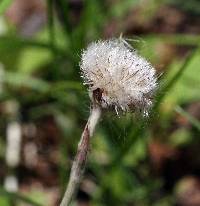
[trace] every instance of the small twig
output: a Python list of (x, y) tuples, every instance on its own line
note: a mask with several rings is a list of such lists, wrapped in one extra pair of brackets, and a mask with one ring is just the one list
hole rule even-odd
[(76, 156), (72, 166), (69, 181), (64, 196), (60, 205), (61, 206), (68, 206), (70, 203), (82, 178), (85, 167), (90, 144), (90, 139), (92, 136), (95, 129), (97, 123), (98, 123), (101, 113), (101, 111), (99, 107), (95, 105), (91, 110), (90, 116), (82, 134), (80, 142), (79, 142)]

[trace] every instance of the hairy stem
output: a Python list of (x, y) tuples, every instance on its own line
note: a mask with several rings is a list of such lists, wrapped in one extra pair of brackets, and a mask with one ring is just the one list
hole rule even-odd
[(69, 206), (70, 203), (82, 178), (84, 171), (86, 163), (88, 153), (90, 144), (90, 139), (92, 136), (94, 132), (96, 126), (99, 120), (101, 113), (101, 111), (99, 107), (95, 105), (95, 106), (92, 107), (88, 121), (85, 127), (78, 145), (77, 153), (72, 165), (69, 181), (64, 196), (60, 205), (61, 206)]

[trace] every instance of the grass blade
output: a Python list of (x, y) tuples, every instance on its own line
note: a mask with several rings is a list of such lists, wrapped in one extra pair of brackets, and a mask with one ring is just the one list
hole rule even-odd
[(198, 49), (196, 49), (192, 51), (186, 58), (184, 62), (177, 72), (176, 73), (172, 78), (160, 91), (157, 97), (157, 100), (154, 106), (154, 110), (156, 110), (158, 107), (160, 103), (164, 98), (167, 94), (173, 87), (177, 82), (184, 72), (185, 70), (188, 66), (191, 60), (195, 54), (197, 50)]
[(200, 131), (200, 122), (197, 120), (199, 119), (197, 119), (190, 114), (184, 110), (179, 106), (178, 105), (175, 109), (175, 111), (187, 119), (194, 127)]
[(25, 196), (18, 193), (14, 193), (6, 191), (4, 188), (0, 187), (0, 196), (5, 196), (12, 199), (17, 200), (19, 200), (29, 204), (33, 206), (42, 206), (42, 205), (36, 202)]
[(52, 47), (52, 45), (48, 43), (34, 40), (28, 39), (23, 38), (15, 36), (0, 36), (0, 48), (7, 47), (10, 49), (17, 48), (30, 47), (34, 47), (40, 49), (49, 49), (54, 51), (60, 54), (65, 56), (66, 51), (63, 51), (62, 49), (54, 47)]

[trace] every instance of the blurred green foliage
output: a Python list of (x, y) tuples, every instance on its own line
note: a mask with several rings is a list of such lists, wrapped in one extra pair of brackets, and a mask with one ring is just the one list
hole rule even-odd
[(187, 12), (190, 12), (188, 13), (195, 15), (193, 14), (200, 15), (200, 4), (199, 0), (192, 0), (188, 1), (180, 0), (173, 1), (175, 0), (165, 0), (172, 5), (176, 6), (182, 9)]
[[(48, 21), (45, 27), (31, 38), (22, 37), (12, 26), (8, 26), (7, 31), (0, 36), (0, 61), (4, 68), (0, 80), (1, 91), (0, 96), (1, 103), (11, 100), (17, 101), (20, 106), (20, 117), (22, 122), (32, 122), (36, 124), (42, 117), (53, 116), (60, 133), (59, 160), (58, 164), (60, 183), (59, 188), (63, 191), (67, 183), (70, 166), (68, 160), (74, 156), (79, 138), (89, 110), (89, 98), (80, 78), (79, 62), (81, 50), (90, 42), (103, 37), (103, 29), (111, 20), (122, 21), (129, 11), (141, 3), (136, 0), (117, 1), (109, 4), (107, 0), (84, 0), (78, 23), (74, 24), (70, 21), (70, 10), (68, 1), (60, 0), (47, 0)], [(186, 112), (180, 106), (200, 99), (199, 87), (200, 81), (199, 64), (200, 53), (198, 48), (200, 36), (196, 35), (179, 34), (161, 35), (152, 33), (142, 35), (142, 39), (136, 46), (142, 54), (156, 64), (158, 57), (156, 49), (159, 44), (170, 44), (182, 46), (195, 46), (188, 57), (174, 59), (161, 77), (161, 81), (153, 110), (148, 119), (141, 118), (136, 114), (128, 114), (119, 118), (110, 113), (105, 114), (92, 141), (92, 148), (86, 173), (86, 177), (92, 181), (96, 189), (89, 195), (93, 206), (110, 205), (165, 206), (174, 205), (175, 199), (172, 191), (163, 190), (164, 181), (161, 176), (152, 175), (152, 170), (149, 158), (148, 143), (153, 139), (166, 137), (165, 133), (169, 128), (176, 112), (188, 120), (199, 131), (200, 125), (199, 121)], [(165, 141), (176, 147), (189, 144), (194, 140), (194, 136), (190, 130), (181, 128), (172, 133)], [(2, 189), (0, 193), (0, 205), (7, 205), (8, 199), (18, 199), (37, 206), (38, 194), (30, 193), (31, 200), (17, 194), (8, 193)], [(185, 8), (196, 13), (198, 1), (193, 0), (193, 7), (188, 6), (189, 1), (184, 1)], [(3, 0), (0, 4), (0, 15), (7, 7), (11, 1)], [(39, 202), (45, 205), (46, 197)], [(5, 146), (5, 137), (0, 143)], [(119, 29), (118, 36), (125, 31)], [(180, 5), (181, 0), (175, 4)], [(156, 3), (151, 0), (149, 4)], [(134, 46), (134, 41), (129, 41)], [(155, 131), (157, 124), (159, 129)], [(1, 130), (1, 136), (5, 135)], [(41, 197), (45, 196), (42, 192)]]
[(0, 15), (2, 15), (2, 12), (3, 14), (5, 10), (9, 7), (12, 2), (12, 0), (3, 0), (5, 1), (1, 1), (0, 4)]

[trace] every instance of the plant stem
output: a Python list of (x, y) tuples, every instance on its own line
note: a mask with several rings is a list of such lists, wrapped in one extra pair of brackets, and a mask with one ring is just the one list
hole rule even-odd
[(84, 171), (86, 163), (88, 153), (90, 144), (90, 139), (92, 136), (94, 132), (96, 126), (100, 118), (101, 114), (101, 110), (97, 105), (93, 105), (93, 106), (91, 110), (89, 118), (87, 123), (82, 134), (80, 141), (78, 145), (77, 153), (72, 165), (69, 181), (64, 196), (60, 205), (61, 206), (69, 206), (70, 203), (82, 178)]

